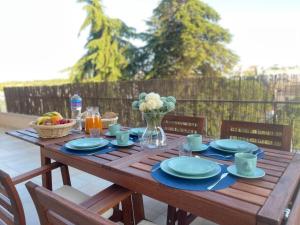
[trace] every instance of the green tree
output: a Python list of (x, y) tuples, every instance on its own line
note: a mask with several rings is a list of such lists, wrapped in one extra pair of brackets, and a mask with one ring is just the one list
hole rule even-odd
[(155, 78), (172, 76), (181, 77), (200, 75), (219, 75), (223, 72), (229, 72), (239, 59), (235, 54), (224, 46), (231, 41), (231, 36), (229, 32), (218, 24), (220, 17), (218, 13), (206, 4), (198, 0), (162, 0), (155, 10), (151, 20), (147, 22), (149, 28), (145, 35), (145, 40), (147, 44), (145, 48), (150, 60), (152, 61), (152, 65), (149, 71), (149, 76)]
[(113, 19), (106, 16), (102, 9), (100, 0), (78, 0), (81, 2), (85, 3), (84, 9), (87, 14), (86, 18), (81, 27), (80, 32), (89, 27), (90, 30), (87, 42), (85, 46), (86, 52), (76, 63), (71, 69), (71, 78), (73, 81), (77, 81), (89, 79), (100, 81), (113, 81), (117, 80), (122, 76), (122, 72), (126, 70), (133, 55), (136, 48), (130, 43), (129, 39), (136, 36), (135, 30), (129, 27), (119, 19)]

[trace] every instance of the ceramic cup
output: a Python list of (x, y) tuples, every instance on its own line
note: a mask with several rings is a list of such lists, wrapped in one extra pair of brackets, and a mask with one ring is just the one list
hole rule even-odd
[(202, 136), (199, 134), (189, 134), (191, 135), (187, 135), (187, 143), (190, 149), (193, 150), (199, 150), (201, 148), (202, 140)]
[(235, 156), (235, 163), (237, 171), (237, 173), (243, 175), (248, 176), (253, 175), (256, 169), (257, 161), (257, 156), (253, 154), (249, 153), (236, 153)]
[(116, 133), (116, 137), (118, 145), (126, 145), (128, 144), (130, 132), (128, 131), (117, 131)]
[(109, 131), (111, 135), (116, 135), (117, 132), (120, 131), (121, 126), (119, 125), (121, 124), (110, 124), (108, 128)]

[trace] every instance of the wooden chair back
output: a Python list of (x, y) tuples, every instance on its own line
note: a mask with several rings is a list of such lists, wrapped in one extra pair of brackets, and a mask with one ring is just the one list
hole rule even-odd
[(24, 225), (26, 224), (24, 212), (22, 204), (17, 191), (13, 182), (11, 178), (8, 174), (1, 170), (0, 171), (0, 224), (2, 224), (1, 221), (5, 224), (10, 225)]
[(282, 125), (261, 123), (248, 122), (223, 120), (221, 127), (221, 138), (224, 139), (230, 138), (235, 139), (240, 139), (248, 141), (253, 143), (261, 147), (271, 148), (286, 151), (291, 151), (292, 130), (291, 126), (286, 125)]
[(111, 225), (116, 224), (102, 217), (98, 214), (94, 213), (83, 207), (75, 204), (69, 201), (46, 189), (37, 185), (32, 182), (27, 182), (26, 186), (32, 198), (37, 210), (40, 219), (41, 225), (55, 225), (53, 224), (66, 225), (72, 224), (81, 225), (87, 225), (85, 224), (94, 225)]
[(205, 135), (205, 117), (197, 117), (178, 115), (165, 115), (162, 121), (162, 128), (163, 128), (165, 132), (183, 135), (186, 135), (194, 133), (198, 133), (204, 135)]

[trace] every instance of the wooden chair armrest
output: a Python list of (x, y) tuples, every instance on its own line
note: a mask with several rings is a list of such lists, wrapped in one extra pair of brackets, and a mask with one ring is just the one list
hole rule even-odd
[(299, 188), (297, 194), (293, 203), (293, 205), (289, 215), (287, 219), (287, 221), (286, 225), (299, 225), (300, 223), (300, 187), (297, 188)]
[(17, 176), (11, 179), (14, 184), (15, 185), (30, 179), (39, 175), (43, 174), (59, 167), (63, 165), (62, 164), (58, 162), (55, 162), (48, 165), (43, 166), (39, 168), (32, 170)]
[(100, 214), (101, 214), (112, 208), (117, 205), (124, 200), (131, 196), (133, 192), (129, 190), (115, 184), (114, 184), (109, 187), (98, 193), (87, 200), (81, 203), (80, 205), (86, 208), (95, 213)]

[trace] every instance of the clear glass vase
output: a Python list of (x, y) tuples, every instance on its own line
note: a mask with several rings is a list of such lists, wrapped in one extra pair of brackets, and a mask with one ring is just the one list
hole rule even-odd
[(144, 149), (157, 149), (161, 147), (166, 146), (166, 137), (165, 133), (162, 128), (161, 125), (162, 120), (165, 114), (166, 113), (157, 113), (151, 112), (153, 113), (143, 113), (143, 117), (145, 120), (147, 124), (146, 130), (144, 132), (141, 139), (141, 144)]

